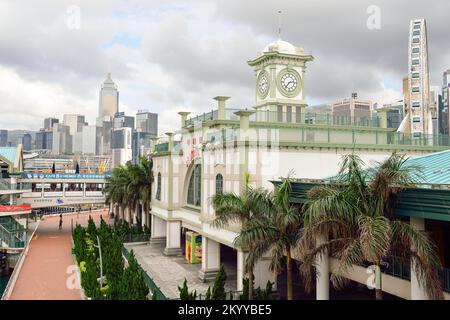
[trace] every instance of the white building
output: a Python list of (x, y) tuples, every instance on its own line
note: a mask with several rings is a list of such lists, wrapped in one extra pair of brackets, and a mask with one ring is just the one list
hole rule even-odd
[(133, 129), (129, 127), (125, 127), (121, 128), (114, 128), (112, 132), (112, 162), (113, 168), (120, 164), (124, 164), (127, 162), (132, 160), (132, 133)]
[[(215, 215), (209, 199), (217, 192), (234, 192), (239, 194), (248, 174), (251, 186), (273, 189), (271, 180), (276, 180), (294, 170), (296, 178), (322, 178), (336, 174), (341, 160), (341, 156), (356, 151), (367, 164), (372, 160), (383, 160), (395, 150), (413, 155), (442, 150), (449, 146), (427, 145), (401, 140), (395, 129), (387, 128), (386, 120), (375, 126), (370, 123), (363, 126), (330, 123), (326, 114), (314, 115), (308, 119), (303, 111), (307, 104), (304, 98), (305, 64), (314, 58), (290, 43), (279, 40), (268, 45), (248, 64), (255, 69), (255, 107), (250, 109), (228, 109), (225, 104), (229, 97), (219, 96), (214, 98), (218, 103), (217, 109), (208, 114), (188, 119), (189, 112), (180, 112), (181, 121), (180, 132), (168, 133), (154, 144), (153, 159), (154, 182), (150, 217), (142, 216), (143, 224), (151, 219), (151, 242), (165, 242), (164, 252), (167, 256), (181, 253), (181, 227), (202, 235), (202, 261), (198, 276), (205, 281), (213, 278), (221, 263), (221, 247), (231, 248), (235, 255), (237, 280), (236, 287), (241, 291), (246, 252), (239, 248), (235, 248), (233, 242), (241, 226), (235, 224), (222, 228), (216, 228), (211, 225)], [(275, 276), (268, 270), (269, 260), (263, 258), (255, 268), (255, 286), (264, 286), (269, 278), (272, 282)], [(385, 110), (378, 110), (380, 115), (386, 118)]]

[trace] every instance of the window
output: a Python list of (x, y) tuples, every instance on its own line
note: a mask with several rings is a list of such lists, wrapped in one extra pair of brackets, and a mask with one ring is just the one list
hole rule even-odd
[(418, 30), (420, 30), (420, 24), (415, 24), (417, 25), (414, 25), (413, 29)]
[(223, 193), (223, 176), (221, 174), (217, 174), (216, 177), (216, 194), (219, 193)]
[(194, 206), (200, 207), (201, 205), (201, 166), (200, 164), (196, 164), (193, 170), (189, 181), (187, 199), (187, 203)]
[(416, 123), (420, 123), (421, 120), (420, 117), (413, 117), (413, 122)]
[(297, 123), (301, 123), (301, 109), (303, 108), (299, 107), (296, 107), (296, 121)]
[(413, 31), (413, 36), (419, 36), (420, 34), (420, 30), (417, 30)]
[(420, 92), (420, 88), (418, 87), (413, 87), (412, 90), (413, 93), (417, 93)]
[(161, 200), (161, 173), (158, 173), (157, 178), (157, 186), (156, 197), (155, 197), (157, 200)]
[(413, 59), (412, 61), (412, 65), (419, 65), (420, 64), (420, 60), (418, 59)]
[(291, 121), (292, 123), (292, 108), (291, 106), (287, 106), (286, 109), (286, 121), (290, 123)]
[(416, 101), (412, 102), (412, 107), (420, 107), (420, 102), (419, 101)]
[(283, 107), (281, 106), (277, 106), (277, 120), (278, 122), (282, 122), (283, 120)]
[(412, 53), (420, 53), (420, 48), (419, 47), (416, 47), (412, 48)]
[(420, 39), (418, 38), (413, 38), (412, 42), (415, 43), (419, 43), (420, 41)]
[(418, 72), (413, 72), (412, 75), (413, 80), (414, 79), (418, 79), (420, 75)]

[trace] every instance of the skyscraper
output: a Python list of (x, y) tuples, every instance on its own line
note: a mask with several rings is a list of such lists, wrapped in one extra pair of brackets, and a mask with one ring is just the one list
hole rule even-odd
[(59, 123), (59, 119), (49, 117), (44, 119), (44, 130), (47, 131), (51, 131), (53, 128), (53, 124), (58, 123)]
[(408, 59), (409, 63), (408, 80), (409, 102), (405, 107), (405, 118), (399, 128), (399, 131), (406, 133), (411, 133), (415, 136), (419, 136), (422, 134), (433, 134), (433, 124), (432, 120), (433, 116), (437, 111), (430, 107), (430, 86), (428, 60), (427, 32), (425, 19), (411, 20), (410, 26), (409, 47)]
[(8, 136), (8, 131), (6, 130), (0, 130), (0, 147), (3, 147), (7, 146)]
[(106, 116), (113, 118), (118, 111), (119, 101), (119, 94), (118, 89), (116, 84), (112, 81), (110, 73), (108, 73), (107, 78), (102, 84), (99, 96), (99, 109), (98, 118), (102, 118)]
[(449, 104), (450, 90), (450, 70), (446, 70), (443, 74), (442, 97), (442, 110), (440, 114), (440, 133), (445, 134), (449, 134), (450, 132), (449, 128), (450, 120)]
[(136, 131), (138, 132), (149, 133), (156, 136), (158, 133), (158, 114), (154, 113), (151, 113), (147, 111), (140, 110), (136, 115)]

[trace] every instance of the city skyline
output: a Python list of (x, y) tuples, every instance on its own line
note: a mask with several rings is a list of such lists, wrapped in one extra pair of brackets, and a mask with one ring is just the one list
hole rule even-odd
[[(0, 58), (0, 79), (7, 84), (0, 92), (3, 102), (3, 115), (0, 125), (4, 129), (37, 128), (36, 113), (59, 117), (71, 110), (84, 115), (90, 124), (94, 121), (97, 112), (99, 84), (110, 71), (121, 92), (120, 110), (131, 114), (143, 108), (160, 114), (161, 129), (165, 131), (171, 129), (170, 115), (175, 111), (188, 110), (193, 114), (210, 111), (214, 105), (212, 98), (217, 95), (233, 96), (228, 105), (235, 107), (252, 106), (253, 72), (244, 62), (277, 37), (278, 22), (277, 11), (283, 10), (281, 38), (303, 48), (317, 59), (308, 69), (308, 84), (305, 89), (307, 102), (311, 105), (325, 103), (346, 97), (356, 90), (361, 97), (382, 103), (390, 102), (401, 98), (401, 80), (407, 73), (408, 36), (409, 20), (420, 17), (427, 19), (429, 32), (431, 85), (440, 84), (443, 70), (448, 69), (449, 48), (445, 46), (445, 24), (439, 14), (450, 6), (444, 1), (435, 1), (433, 8), (421, 3), (412, 6), (410, 1), (398, 1), (395, 5), (385, 1), (379, 1), (381, 30), (371, 30), (367, 28), (369, 1), (347, 1), (336, 4), (330, 1), (317, 5), (307, 1), (301, 8), (292, 1), (282, 1), (275, 4), (248, 1), (238, 7), (223, 1), (210, 2), (199, 1), (194, 4), (185, 4), (181, 2), (149, 6), (139, 2), (128, 4), (118, 1), (98, 2), (91, 4), (81, 1), (78, 5), (80, 16), (80, 29), (67, 27), (68, 19), (75, 12), (68, 1), (36, 10), (23, 6), (18, 2), (1, 2), (2, 30), (13, 29), (22, 39), (19, 43), (5, 33)], [(32, 37), (45, 45), (37, 47), (27, 34), (31, 30), (45, 30), (31, 32)], [(27, 20), (27, 28), (22, 30), (20, 21)], [(23, 111), (20, 116), (12, 118), (12, 112)], [(408, 5), (408, 10), (396, 10), (401, 5)], [(329, 21), (340, 21), (328, 29)], [(341, 19), (348, 14), (353, 19)], [(55, 47), (54, 43), (63, 44)]]

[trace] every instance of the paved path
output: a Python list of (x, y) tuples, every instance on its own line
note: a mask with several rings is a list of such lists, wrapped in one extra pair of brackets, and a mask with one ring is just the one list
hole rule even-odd
[[(41, 222), (34, 237), (31, 241), (29, 250), (24, 262), (10, 299), (13, 300), (80, 300), (81, 296), (75, 276), (74, 269), (69, 267), (75, 265), (74, 257), (72, 256), (71, 231), (71, 220), (73, 220), (73, 227), (77, 223), (83, 225), (87, 225), (89, 212), (79, 214), (77, 219), (77, 214), (63, 214), (63, 229), (58, 231), (59, 216), (51, 217), (47, 216)], [(97, 223), (100, 219), (100, 214), (105, 219), (107, 215), (107, 210), (100, 212), (93, 212), (91, 215)]]
[[(189, 291), (196, 290), (198, 294), (205, 294), (209, 286), (213, 286), (213, 282), (207, 283), (203, 283), (197, 275), (202, 265), (198, 264), (189, 264), (183, 256), (165, 256), (163, 252), (165, 244), (124, 244), (128, 250), (133, 250), (137, 260), (146, 273), (152, 278), (157, 286), (159, 286), (164, 295), (170, 299), (175, 299), (179, 298), (179, 293), (178, 286), (182, 286), (185, 278), (186, 278)], [(226, 290), (236, 290), (236, 262), (224, 263), (224, 266), (227, 273)]]

